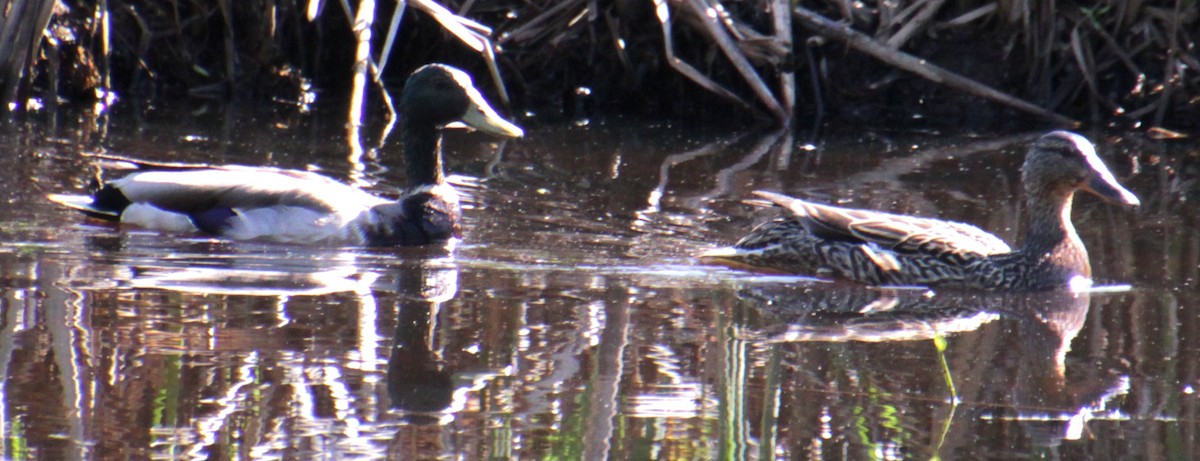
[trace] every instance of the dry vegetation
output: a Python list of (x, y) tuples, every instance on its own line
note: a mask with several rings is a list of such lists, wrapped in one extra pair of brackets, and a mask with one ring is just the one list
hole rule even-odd
[[(481, 79), (490, 73), (504, 79), (493, 91), (510, 94), (515, 108), (543, 115), (583, 116), (628, 113), (666, 117), (759, 118), (786, 124), (796, 119), (880, 121), (947, 119), (952, 123), (1082, 123), (1188, 131), (1200, 130), (1200, 8), (1195, 1), (1115, 1), (1083, 2), (1010, 0), (949, 2), (942, 0), (845, 1), (829, 0), (719, 2), (715, 0), (494, 0), (378, 2), (299, 0), (102, 0), (88, 1), (6, 0), (8, 15), (0, 19), (0, 90), (7, 103), (53, 95), (81, 103), (108, 87), (127, 100), (196, 96), (299, 101), (310, 83), (332, 101), (348, 95), (352, 105), (364, 103), (359, 96), (387, 94), (368, 89), (369, 76), (384, 87), (397, 85), (409, 70), (430, 60), (448, 61), (470, 69)], [(350, 120), (359, 120), (362, 112), (352, 108)]]

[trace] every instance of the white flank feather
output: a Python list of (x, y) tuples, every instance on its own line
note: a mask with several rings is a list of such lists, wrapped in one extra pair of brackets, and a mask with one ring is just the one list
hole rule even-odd
[(145, 203), (134, 203), (125, 208), (121, 214), (120, 222), (124, 224), (130, 224), (149, 229), (171, 232), (182, 233), (196, 232), (198, 230), (187, 216), (183, 214), (167, 211), (161, 209)]

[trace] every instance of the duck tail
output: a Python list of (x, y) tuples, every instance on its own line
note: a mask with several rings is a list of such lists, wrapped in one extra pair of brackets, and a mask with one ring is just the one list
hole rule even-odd
[(53, 194), (47, 194), (48, 199), (63, 206), (79, 211), (91, 216), (109, 220), (118, 220), (122, 212), (131, 202), (116, 188), (109, 186), (103, 186), (91, 195)]
[(816, 214), (815, 205), (807, 201), (781, 194), (763, 190), (753, 191), (754, 195), (775, 205), (790, 210), (798, 216), (810, 216)]

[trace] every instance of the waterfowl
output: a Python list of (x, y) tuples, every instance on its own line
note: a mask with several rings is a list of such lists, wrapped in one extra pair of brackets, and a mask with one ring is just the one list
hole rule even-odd
[(421, 67), (408, 78), (400, 102), (404, 160), (409, 190), (397, 200), (383, 198), (315, 173), (264, 167), (168, 164), (131, 161), (138, 171), (100, 185), (91, 196), (50, 194), (50, 200), (95, 216), (152, 229), (176, 232), (193, 231), (236, 240), (257, 239), (289, 243), (347, 245), (417, 245), (444, 241), (461, 235), (461, 211), (457, 192), (444, 181), (440, 143), (442, 127), (456, 120), (490, 134), (507, 137), (522, 137), (522, 129), (500, 117), (487, 103), (464, 71), (445, 65), (433, 64)]
[(1075, 286), (1081, 282), (1090, 283), (1091, 268), (1087, 253), (1070, 219), (1074, 192), (1085, 190), (1113, 203), (1138, 206), (1138, 198), (1118, 183), (1085, 137), (1066, 131), (1054, 131), (1039, 138), (1028, 151), (1022, 169), (1022, 182), (1030, 218), (1021, 249), (1012, 250), (1003, 240), (970, 224), (819, 204), (771, 192), (758, 191), (754, 194), (788, 211), (783, 216), (756, 227), (732, 247), (711, 250), (699, 255), (702, 261), (729, 266), (798, 274), (825, 276), (879, 286), (947, 286), (986, 290), (1025, 291)]

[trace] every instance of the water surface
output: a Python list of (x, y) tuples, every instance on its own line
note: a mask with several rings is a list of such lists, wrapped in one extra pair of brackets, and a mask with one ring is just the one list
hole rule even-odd
[[(316, 170), (385, 194), (404, 184), (397, 140), (366, 150), (355, 164), (338, 115), (283, 115), (190, 107), (119, 114), (98, 121), (67, 115), (16, 123), (0, 130), (0, 276), (0, 420), (8, 459), (932, 459), (1189, 459), (1200, 456), (1200, 360), (1200, 236), (1195, 206), (1197, 145), (1095, 136), (1110, 167), (1145, 203), (1138, 212), (1079, 197), (1074, 216), (1103, 290), (1086, 294), (984, 295), (869, 289), (796, 277), (765, 276), (700, 265), (692, 254), (731, 241), (776, 212), (744, 203), (754, 189), (768, 189), (824, 201), (972, 222), (1013, 243), (1023, 228), (1017, 169), (1030, 134), (991, 136), (879, 133), (825, 136), (816, 146), (773, 132), (716, 130), (636, 122), (531, 127), (525, 139), (501, 143), (482, 134), (451, 132), (445, 144), (452, 179), (466, 196), (466, 234), (452, 249), (323, 249), (168, 235), (101, 223), (52, 206), (43, 194), (85, 190), (94, 171), (84, 152), (103, 152), (155, 160), (253, 164)], [(370, 128), (365, 142), (378, 144), (378, 127)]]

